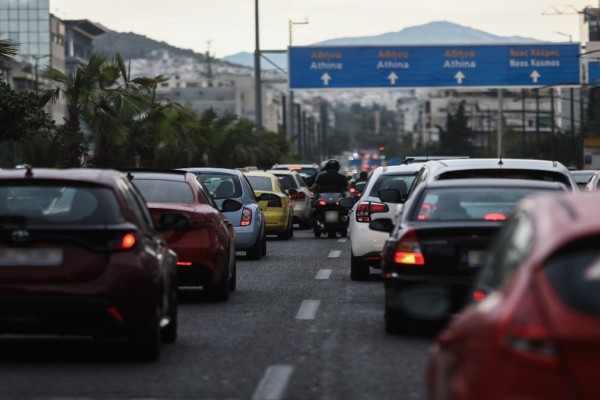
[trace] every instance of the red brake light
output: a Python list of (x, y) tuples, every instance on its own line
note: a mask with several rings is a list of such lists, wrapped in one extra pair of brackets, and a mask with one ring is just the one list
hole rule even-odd
[(485, 299), (486, 295), (483, 291), (477, 290), (473, 293), (472, 297), (474, 302), (479, 302)]
[(322, 200), (320, 200), (316, 203), (320, 206), (325, 206), (327, 205), (326, 201), (321, 199)]
[(191, 266), (192, 264), (192, 262), (180, 261), (178, 261), (177, 264), (179, 266)]
[(124, 322), (124, 318), (116, 308), (111, 306), (112, 307), (107, 307), (107, 311), (109, 315), (110, 315), (116, 320), (121, 323)]
[(242, 214), (240, 224), (240, 226), (248, 226), (251, 224), (252, 220), (252, 211), (248, 208), (244, 207), (242, 210)]
[(507, 219), (507, 218), (504, 214), (500, 213), (487, 213), (489, 214), (485, 214), (483, 219), (485, 220), (492, 221), (503, 221)]
[(297, 195), (291, 198), (298, 200), (302, 200), (306, 199), (306, 194), (303, 192), (298, 192)]
[(371, 214), (375, 213), (379, 213), (388, 212), (389, 208), (387, 204), (383, 203), (379, 203), (365, 202), (366, 203), (361, 203), (357, 206), (356, 213), (356, 218), (357, 222), (361, 222), (368, 223), (371, 221)]
[(409, 229), (396, 243), (396, 247), (394, 255), (394, 262), (398, 264), (409, 265), (424, 265), (425, 263), (424, 257), (421, 251), (416, 233), (413, 229)]
[(135, 246), (136, 242), (136, 238), (134, 234), (132, 233), (126, 233), (122, 238), (121, 240), (120, 247), (121, 250), (126, 250), (130, 249)]
[(541, 312), (540, 307), (537, 303), (532, 292), (525, 294), (520, 304), (505, 316), (498, 330), (498, 339), (501, 346), (516, 360), (543, 367), (550, 368), (554, 368), (558, 366), (558, 351), (552, 334), (550, 328)]

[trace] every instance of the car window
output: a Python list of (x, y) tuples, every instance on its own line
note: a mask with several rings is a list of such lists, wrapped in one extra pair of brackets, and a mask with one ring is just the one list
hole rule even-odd
[(196, 173), (201, 181), (205, 186), (213, 199), (238, 198), (242, 196), (242, 189), (238, 175), (206, 172)]
[(374, 183), (368, 195), (368, 196), (372, 196), (377, 197), (379, 190), (386, 189), (397, 189), (402, 190), (406, 193), (408, 188), (411, 186), (416, 177), (416, 174), (403, 174), (401, 175), (380, 175), (378, 179)]
[(124, 222), (124, 218), (121, 212), (114, 192), (109, 188), (95, 186), (91, 187), (63, 185), (12, 185), (0, 186), (0, 216), (15, 216), (24, 217), (28, 223), (45, 222), (76, 224), (115, 224)]
[(193, 203), (195, 199), (194, 194), (187, 182), (179, 181), (152, 179), (135, 179), (131, 180), (147, 202), (181, 203)]
[(501, 231), (489, 250), (484, 266), (478, 280), (477, 287), (487, 292), (498, 290), (510, 279), (520, 264), (528, 255), (532, 248), (534, 239), (534, 229), (533, 222), (529, 216), (525, 213), (519, 213), (515, 218), (510, 221)]
[(571, 182), (568, 176), (558, 172), (538, 170), (512, 169), (482, 169), (460, 170), (444, 172), (437, 176), (437, 180), (454, 179), (477, 178), (496, 178), (519, 179), (538, 180), (552, 182), (561, 182), (571, 189)]
[(550, 257), (544, 264), (551, 284), (561, 299), (568, 305), (578, 311), (600, 317), (600, 250), (598, 246), (599, 236), (582, 239), (561, 249)]
[(251, 187), (252, 185), (253, 190), (268, 191), (273, 191), (273, 187), (271, 179), (268, 177), (258, 176), (246, 175), (246, 177), (250, 183)]
[(511, 214), (515, 206), (520, 199), (534, 193), (540, 189), (526, 188), (487, 187), (485, 188), (445, 188), (441, 189), (427, 188), (415, 204), (414, 211), (411, 215), (411, 220), (416, 221), (430, 220), (451, 221), (462, 220), (466, 221), (473, 220), (486, 220), (491, 221), (506, 220)]
[(290, 175), (276, 175), (279, 182), (285, 189), (295, 188), (294, 189), (298, 188), (298, 186), (295, 179)]

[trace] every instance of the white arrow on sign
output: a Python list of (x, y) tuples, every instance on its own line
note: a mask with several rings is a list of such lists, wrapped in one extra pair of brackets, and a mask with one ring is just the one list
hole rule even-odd
[(320, 79), (322, 80), (325, 86), (328, 86), (329, 82), (332, 78), (328, 73), (324, 73), (321, 77)]
[(395, 85), (398, 78), (398, 76), (393, 72), (391, 72), (388, 77), (389, 80), (392, 85)]
[(458, 84), (462, 84), (462, 82), (465, 77), (465, 75), (460, 71), (459, 70), (455, 76), (454, 76), (457, 81)]
[(532, 78), (533, 82), (533, 83), (537, 83), (539, 78), (542, 76), (536, 71), (538, 70), (534, 70), (531, 74), (530, 77)]

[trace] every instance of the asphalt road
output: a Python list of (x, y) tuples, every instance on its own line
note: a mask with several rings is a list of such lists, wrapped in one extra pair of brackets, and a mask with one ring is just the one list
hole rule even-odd
[(300, 400), (354, 400), (423, 399), (425, 391), (425, 367), (433, 332), (423, 332), (409, 336), (392, 336), (385, 333), (383, 319), (383, 285), (374, 270), (368, 282), (352, 282), (349, 277), (350, 254), (349, 242), (344, 239), (314, 238), (311, 231), (295, 230), (295, 237), (287, 241), (268, 240), (268, 255), (259, 261), (246, 260), (243, 253), (238, 253), (238, 289), (225, 304), (204, 300), (199, 290), (185, 290), (181, 294), (179, 337), (176, 343), (163, 346), (162, 358), (156, 363), (138, 363), (130, 361), (124, 342), (99, 342), (72, 339), (7, 337), (0, 338), (0, 399), (55, 400), (106, 400), (110, 399), (145, 400), (227, 400), (240, 399), (263, 400), (295, 399)]

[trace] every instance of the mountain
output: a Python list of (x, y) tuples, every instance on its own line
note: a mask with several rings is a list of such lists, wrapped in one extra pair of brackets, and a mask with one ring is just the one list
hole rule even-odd
[[(435, 21), (423, 25), (408, 27), (400, 31), (371, 36), (344, 38), (333, 39), (313, 44), (313, 46), (336, 46), (359, 45), (417, 45), (440, 44), (479, 44), (502, 43), (522, 43), (541, 42), (536, 39), (517, 36), (498, 36), (483, 31), (446, 21)], [(229, 56), (223, 57), (222, 60), (250, 67), (254, 67), (254, 53), (243, 52)], [(265, 56), (283, 69), (287, 69), (287, 54), (266, 54)], [(263, 60), (260, 65), (264, 69), (274, 69), (272, 65)]]
[(126, 33), (122, 32), (108, 31), (107, 33), (97, 36), (94, 40), (94, 51), (109, 56), (119, 53), (127, 60), (129, 59), (146, 58), (153, 50), (165, 50), (175, 56), (188, 57), (192, 57), (200, 61), (204, 61), (206, 56), (194, 52), (193, 50), (181, 49), (170, 45), (164, 41), (160, 42), (135, 33)]

